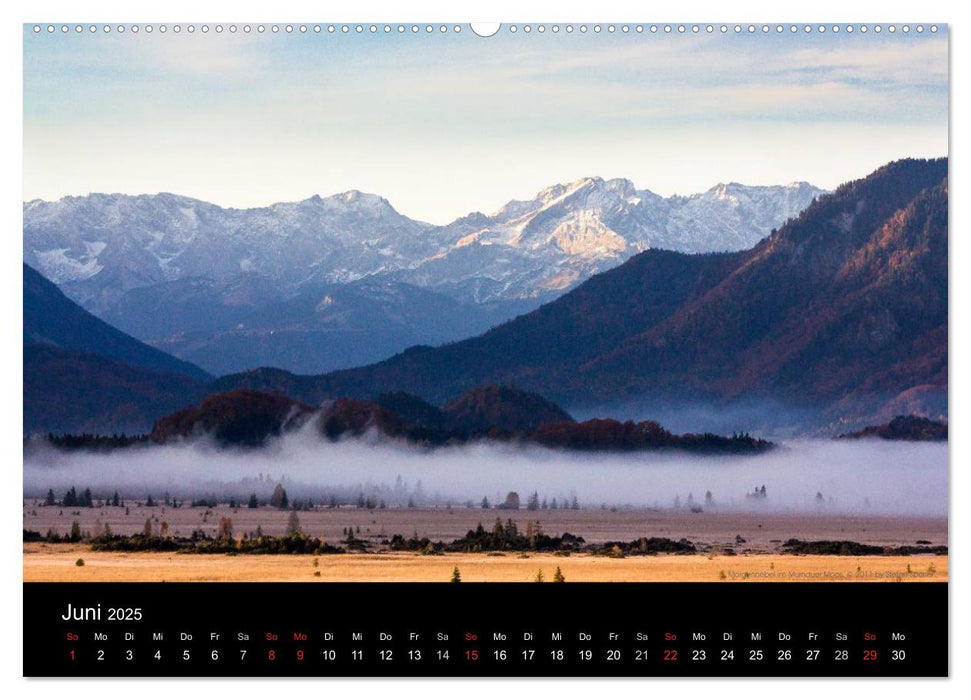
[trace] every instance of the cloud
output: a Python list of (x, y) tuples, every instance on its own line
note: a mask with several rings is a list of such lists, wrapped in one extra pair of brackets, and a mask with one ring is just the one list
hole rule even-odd
[[(593, 173), (628, 177), (657, 192), (706, 190), (718, 178), (771, 184), (802, 178), (830, 188), (894, 157), (942, 155), (948, 145), (947, 39), (943, 36), (820, 36), (502, 35), (486, 41), (470, 36), (385, 36), (169, 34), (25, 36), (24, 196), (48, 198), (93, 191), (178, 192), (228, 205), (249, 206), (356, 188), (389, 196), (403, 213), (442, 224), (459, 215), (530, 194), (550, 184)], [(822, 163), (814, 142), (818, 128), (826, 131), (827, 159)], [(772, 158), (744, 156), (771, 139)], [(723, 135), (717, 152), (711, 150), (711, 134)]]
[(947, 38), (942, 37), (910, 43), (881, 44), (868, 47), (843, 47), (838, 51), (815, 48), (796, 51), (787, 55), (783, 64), (786, 75), (795, 72), (819, 76), (826, 80), (840, 79), (856, 82), (868, 82), (891, 83), (898, 86), (936, 85), (946, 87), (949, 75)]
[(124, 47), (131, 65), (148, 72), (169, 74), (174, 80), (190, 76), (221, 80), (227, 78), (241, 79), (267, 67), (266, 55), (256, 47), (251, 40), (224, 35), (184, 35), (172, 37), (155, 34), (149, 37), (139, 37)]

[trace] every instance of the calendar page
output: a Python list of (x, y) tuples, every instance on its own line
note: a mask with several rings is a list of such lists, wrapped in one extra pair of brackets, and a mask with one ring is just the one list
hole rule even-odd
[(948, 27), (943, 24), (362, 23), (29, 23), (23, 26), (23, 547), (25, 676), (940, 676), (948, 674)]

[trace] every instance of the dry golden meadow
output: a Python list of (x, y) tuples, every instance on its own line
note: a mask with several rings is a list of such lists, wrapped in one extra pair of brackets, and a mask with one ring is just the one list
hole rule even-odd
[[(731, 582), (886, 581), (947, 581), (948, 556), (802, 556), (759, 554), (730, 556), (720, 555), (665, 555), (616, 558), (577, 553), (567, 557), (548, 554), (450, 554), (430, 556), (406, 553), (314, 555), (210, 555), (206, 554), (93, 552), (87, 545), (26, 544), (23, 557), (25, 581), (192, 582), (238, 581), (259, 582), (442, 582), (450, 580), (454, 567), (459, 568), (463, 582), (532, 582), (540, 570), (548, 582), (559, 567), (567, 582), (613, 582), (718, 581)], [(85, 565), (76, 565), (80, 557)]]

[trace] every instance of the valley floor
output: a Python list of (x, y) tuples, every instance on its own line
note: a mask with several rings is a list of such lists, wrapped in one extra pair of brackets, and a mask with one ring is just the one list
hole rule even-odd
[[(496, 518), (512, 519), (523, 533), (529, 521), (548, 535), (572, 534), (583, 537), (589, 545), (612, 541), (629, 541), (642, 537), (662, 537), (675, 540), (688, 539), (701, 551), (731, 549), (738, 554), (776, 553), (787, 539), (849, 541), (885, 547), (913, 546), (917, 543), (948, 546), (947, 517), (938, 516), (892, 516), (880, 514), (848, 514), (823, 510), (810, 513), (777, 512), (755, 508), (749, 511), (709, 510), (697, 514), (685, 509), (647, 509), (511, 510), (452, 507), (437, 507), (369, 509), (344, 506), (297, 512), (302, 532), (338, 547), (348, 528), (353, 528), (357, 539), (367, 541), (372, 548), (381, 550), (381, 542), (396, 534), (449, 542), (461, 538), (480, 523), (490, 531)], [(23, 508), (23, 528), (45, 535), (50, 529), (63, 536), (69, 533), (75, 520), (83, 531), (95, 534), (106, 525), (115, 535), (141, 534), (148, 519), (157, 535), (163, 521), (171, 537), (188, 537), (196, 529), (215, 537), (221, 518), (230, 518), (234, 534), (260, 532), (276, 537), (286, 533), (290, 512), (268, 507), (250, 509), (222, 504), (212, 507), (146, 507), (132, 503), (127, 507), (71, 508), (44, 505), (29, 498)]]
[[(948, 555), (874, 556), (790, 555), (779, 551), (787, 539), (849, 541), (886, 547), (949, 544), (946, 517), (750, 512), (692, 512), (684, 510), (594, 509), (543, 511), (449, 508), (400, 508), (374, 509), (343, 507), (302, 511), (298, 514), (302, 532), (338, 546), (345, 530), (352, 527), (372, 552), (325, 555), (314, 555), (210, 554), (154, 552), (95, 552), (86, 544), (23, 543), (24, 581), (448, 581), (457, 565), (463, 581), (533, 581), (538, 571), (550, 582), (558, 566), (567, 581), (947, 581)], [(156, 534), (164, 520), (171, 536), (187, 537), (197, 527), (213, 536), (221, 518), (230, 518), (236, 534), (260, 531), (277, 537), (285, 532), (290, 512), (266, 507), (259, 508), (138, 506), (67, 509), (27, 500), (23, 510), (24, 528), (42, 533), (52, 530), (65, 535), (75, 520), (86, 533), (108, 526), (115, 535), (141, 533), (148, 519)], [(574, 533), (590, 543), (633, 540), (642, 537), (687, 538), (699, 549), (699, 554), (614, 557), (577, 553), (564, 557), (549, 553), (454, 553), (435, 555), (383, 551), (382, 541), (397, 533), (451, 542), (482, 522), (489, 529), (497, 517), (514, 520), (522, 532), (530, 520), (549, 534)]]
[(25, 582), (240, 582), (448, 582), (457, 566), (463, 582), (532, 582), (541, 570), (545, 581), (551, 581), (558, 567), (567, 582), (698, 582), (947, 581), (949, 557), (934, 555), (902, 556), (838, 556), (759, 554), (730, 556), (710, 554), (639, 556), (620, 558), (575, 554), (567, 557), (548, 554), (450, 554), (430, 556), (407, 553), (312, 555), (204, 555), (200, 554), (93, 552), (88, 545), (32, 543), (23, 546), (23, 573)]

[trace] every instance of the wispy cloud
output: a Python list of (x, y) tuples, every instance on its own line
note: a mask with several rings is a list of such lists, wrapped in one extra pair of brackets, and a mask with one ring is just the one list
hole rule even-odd
[[(875, 135), (893, 133), (894, 156), (938, 154), (947, 145), (948, 51), (946, 35), (784, 35), (780, 36), (502, 35), (486, 41), (470, 35), (207, 35), (37, 36), (25, 34), (25, 197), (49, 197), (114, 187), (130, 191), (172, 190), (236, 205), (256, 204), (278, 188), (288, 199), (322, 189), (377, 188), (410, 214), (436, 221), (478, 207), (502, 185), (511, 196), (610, 165), (612, 175), (638, 176), (643, 186), (658, 190), (702, 190), (711, 185), (707, 167), (692, 177), (660, 159), (669, 157), (664, 145), (680, 139), (679, 161), (708, 161), (717, 170), (735, 168), (731, 180), (784, 181), (792, 169), (777, 154), (801, 152), (809, 129), (823, 128), (844, 155), (822, 173), (825, 187), (864, 174), (854, 169), (887, 151)], [(709, 134), (731, 131), (733, 139), (764, 142), (767, 123), (775, 124), (775, 161), (727, 160), (715, 167), (716, 156), (699, 150)], [(138, 146), (123, 158), (90, 161), (93, 146)], [(812, 177), (817, 167), (808, 163), (800, 179)], [(423, 180), (413, 179), (416, 160), (422, 164)], [(496, 171), (496, 148), (506, 156)], [(254, 175), (273, 172), (272, 183)]]
[(806, 49), (793, 52), (787, 56), (787, 72), (802, 72), (832, 80), (836, 79), (858, 82), (880, 83), (906, 86), (923, 85), (936, 85), (946, 88), (948, 79), (947, 38), (940, 37), (909, 44), (888, 44), (866, 47), (861, 46), (845, 47), (838, 51), (828, 51), (821, 48)]

